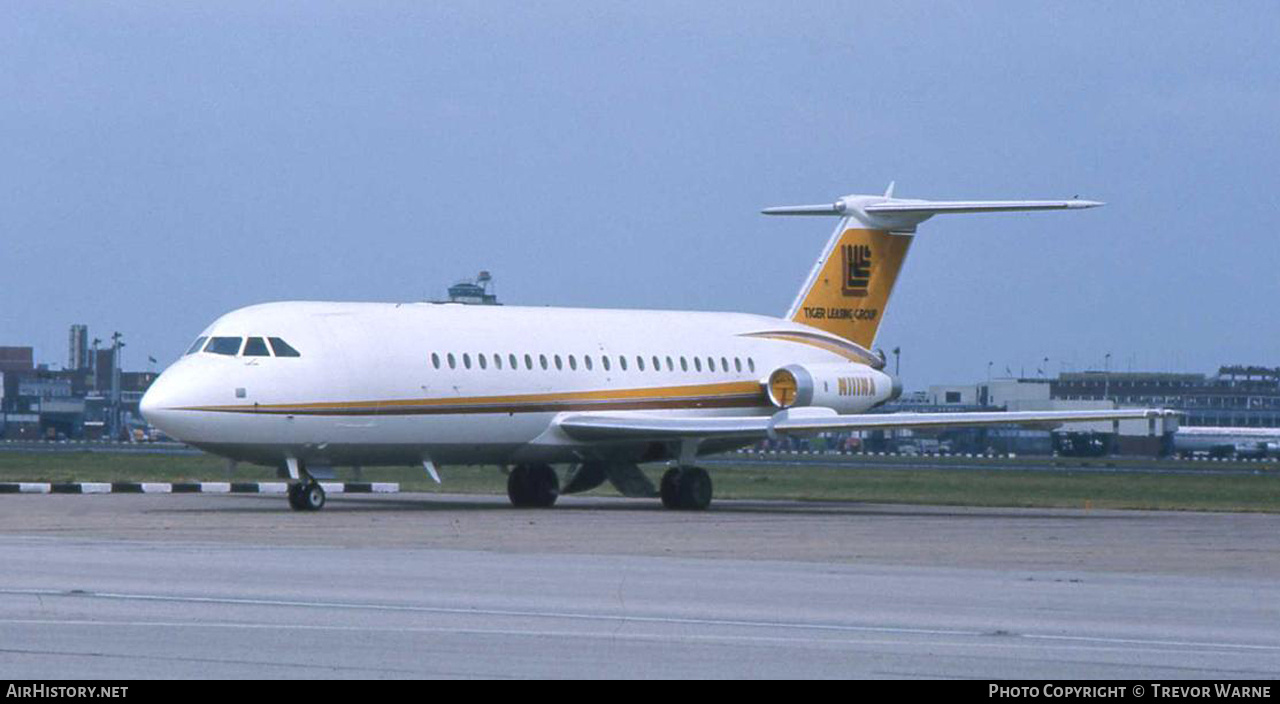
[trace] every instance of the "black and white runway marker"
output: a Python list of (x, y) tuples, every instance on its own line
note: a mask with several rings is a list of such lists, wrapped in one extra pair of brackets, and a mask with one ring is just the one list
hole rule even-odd
[[(151, 494), (190, 493), (228, 494), (237, 493), (276, 494), (285, 495), (289, 484), (282, 482), (59, 482), (0, 482), (0, 494), (85, 494), (136, 493)], [(399, 493), (399, 483), (341, 482), (320, 482), (327, 494), (359, 493), (368, 494)]]

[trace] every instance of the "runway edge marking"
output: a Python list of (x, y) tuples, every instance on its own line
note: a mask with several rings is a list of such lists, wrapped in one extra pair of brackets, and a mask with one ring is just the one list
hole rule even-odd
[[(287, 493), (287, 483), (280, 482), (99, 482), (0, 482), (0, 494), (82, 494), (141, 493), (151, 494), (194, 493), (227, 494), (234, 493), (283, 494)], [(327, 494), (379, 494), (400, 493), (399, 483), (379, 482), (320, 482)]]

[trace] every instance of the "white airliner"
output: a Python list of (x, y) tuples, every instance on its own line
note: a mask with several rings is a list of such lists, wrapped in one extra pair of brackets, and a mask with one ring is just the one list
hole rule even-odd
[[(437, 465), (498, 464), (508, 471), (508, 496), (515, 506), (550, 507), (559, 494), (586, 491), (608, 481), (628, 496), (659, 496), (667, 508), (705, 509), (712, 499), (711, 479), (696, 458), (748, 445), (765, 438), (823, 432), (1015, 424), (1050, 428), (1065, 422), (1156, 418), (1169, 412), (1158, 410), (956, 413), (867, 413), (900, 395), (900, 383), (884, 371), (883, 357), (870, 352), (892, 288), (918, 224), (937, 214), (1079, 209), (1102, 205), (1084, 200), (945, 202), (893, 198), (892, 187), (882, 196), (847, 196), (829, 204), (769, 208), (766, 215), (839, 216), (839, 223), (787, 314), (780, 318), (737, 313), (549, 308), (420, 303), (280, 302), (245, 307), (220, 317), (157, 379), (140, 403), (145, 419), (178, 440), (234, 460), (275, 466), (290, 478), (289, 505), (298, 510), (321, 509), (326, 498), (315, 477), (336, 466), (421, 465), (438, 482)], [(656, 489), (636, 465), (654, 460), (671, 464)], [(562, 486), (553, 464), (570, 464)]]

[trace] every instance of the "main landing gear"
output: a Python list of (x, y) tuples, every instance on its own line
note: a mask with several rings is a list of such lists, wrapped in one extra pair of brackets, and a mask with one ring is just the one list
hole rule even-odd
[(508, 496), (513, 506), (520, 508), (548, 508), (554, 504), (559, 494), (559, 480), (553, 468), (545, 464), (522, 464), (514, 467), (508, 477)]
[(689, 466), (668, 469), (661, 479), (660, 494), (663, 506), (668, 509), (681, 510), (706, 510), (712, 501), (713, 489), (711, 478), (704, 468)]
[[(659, 495), (665, 508), (676, 510), (706, 510), (711, 503), (713, 492), (712, 480), (706, 470), (699, 467), (688, 466), (669, 469), (662, 477)], [(557, 475), (549, 464), (522, 464), (514, 467), (508, 477), (508, 495), (512, 505), (521, 508), (545, 508), (553, 506), (561, 492)], [(596, 467), (585, 467), (572, 474), (566, 494), (575, 490), (585, 491), (601, 483), (604, 472), (600, 470), (601, 477), (590, 476)], [(584, 479), (581, 474), (586, 470), (590, 474)]]

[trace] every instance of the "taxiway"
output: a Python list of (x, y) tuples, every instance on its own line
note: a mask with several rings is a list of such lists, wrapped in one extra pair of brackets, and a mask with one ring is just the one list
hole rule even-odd
[(187, 495), (3, 496), (0, 505), (0, 676), (25, 679), (191, 677), (726, 677), (1248, 678), (1280, 675), (1280, 515), (965, 508), (724, 501), (703, 513), (668, 512), (648, 501), (571, 497), (553, 510), (512, 510), (502, 498), (413, 495), (342, 497), (317, 514), (292, 513), (279, 497)]

